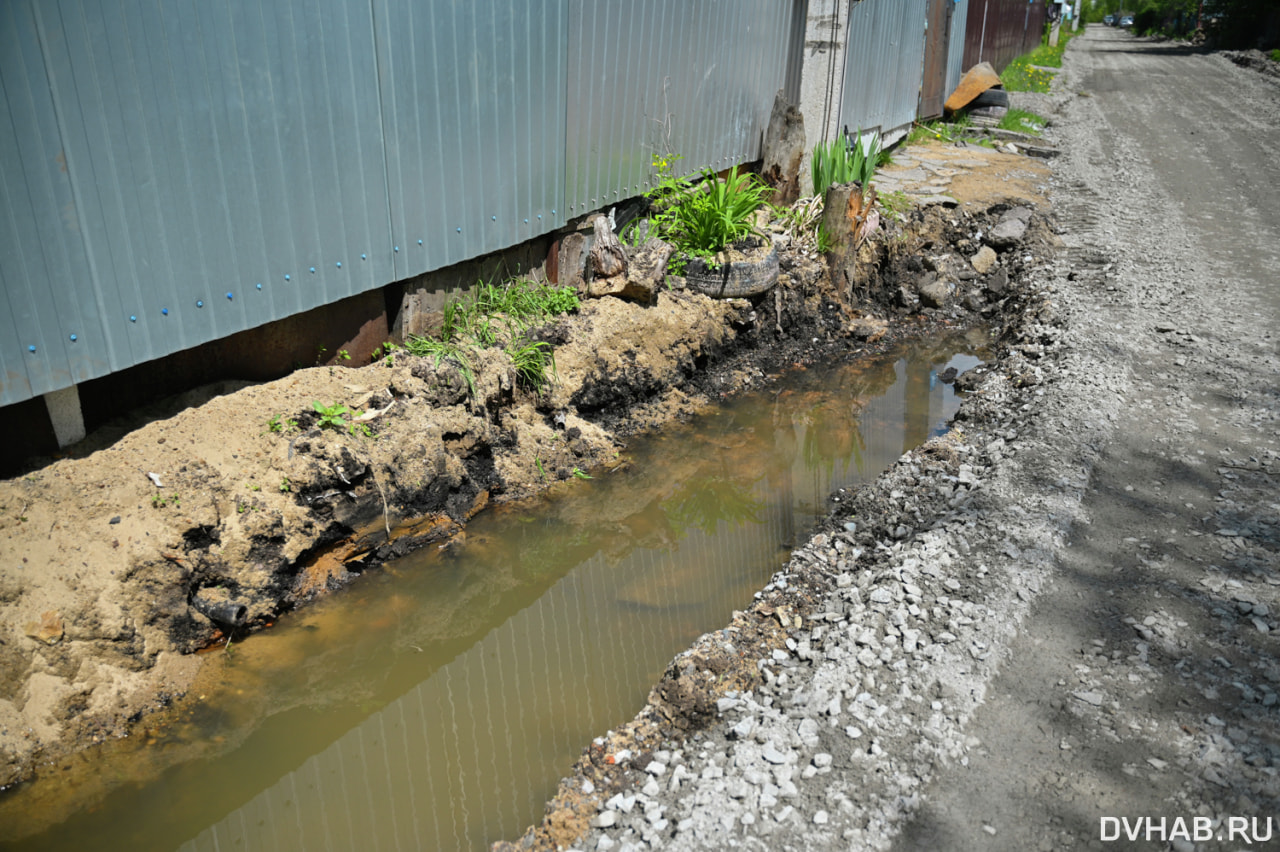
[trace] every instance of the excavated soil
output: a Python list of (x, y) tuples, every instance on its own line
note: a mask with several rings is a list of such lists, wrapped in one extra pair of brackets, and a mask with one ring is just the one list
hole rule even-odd
[[(386, 560), (455, 535), (485, 505), (530, 496), (555, 482), (617, 462), (627, 436), (689, 414), (736, 390), (766, 382), (792, 363), (869, 354), (934, 328), (1005, 322), (1026, 308), (1017, 282), (1022, 269), (1058, 246), (1035, 187), (1046, 179), (1043, 163), (979, 148), (966, 152), (978, 162), (952, 190), (960, 206), (914, 207), (898, 222), (890, 221), (856, 256), (857, 293), (838, 291), (811, 240), (789, 238), (773, 223), (783, 274), (776, 289), (754, 300), (716, 300), (672, 286), (648, 306), (610, 297), (585, 301), (580, 310), (530, 334), (555, 346), (556, 381), (541, 394), (523, 386), (510, 359), (497, 348), (477, 354), (471, 386), (454, 365), (401, 353), (364, 367), (311, 367), (266, 384), (221, 383), (125, 416), (54, 460), (34, 460), (26, 474), (0, 483), (0, 788), (38, 776), (40, 766), (106, 738), (129, 736), (151, 712), (181, 699), (200, 670), (199, 650), (267, 628), (279, 615), (351, 583)], [(1036, 208), (1024, 238), (984, 274), (969, 264), (987, 232), (1017, 203)], [(658, 688), (673, 710), (670, 725), (694, 724), (706, 710), (707, 693), (677, 674)], [(358, 430), (320, 428), (313, 402), (364, 411)], [(722, 669), (725, 684), (757, 673), (734, 674), (735, 660), (707, 661), (706, 670)], [(752, 628), (751, 641), (764, 647), (778, 640), (768, 629)], [(921, 294), (938, 292), (939, 281), (947, 286), (939, 308)]]

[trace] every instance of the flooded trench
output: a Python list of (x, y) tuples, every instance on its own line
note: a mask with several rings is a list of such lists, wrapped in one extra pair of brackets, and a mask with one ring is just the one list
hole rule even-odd
[(942, 430), (960, 402), (938, 375), (949, 366), (962, 371), (976, 363), (983, 336), (975, 332), (924, 342), (875, 360), (794, 371), (766, 390), (741, 396), (704, 415), (633, 443), (614, 472), (558, 484), (540, 499), (484, 512), (453, 542), (392, 562), (343, 593), (280, 620), (274, 629), (212, 654), (192, 695), (138, 736), (105, 745), (42, 771), (40, 779), (0, 797), (0, 849), (195, 850), (485, 849), (491, 842), (517, 836), (541, 816), (543, 806), (590, 738), (630, 720), (671, 658), (704, 632), (727, 623), (809, 535), (833, 490), (871, 480), (904, 452)]

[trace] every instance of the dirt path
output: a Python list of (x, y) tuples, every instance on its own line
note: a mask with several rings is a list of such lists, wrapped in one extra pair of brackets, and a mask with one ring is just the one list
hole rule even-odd
[[(1055, 195), (1078, 244), (1077, 257), (1113, 264), (1104, 276), (1080, 274), (1075, 298), (1092, 305), (1093, 353), (1113, 369), (1122, 403), (1114, 430), (1083, 487), (1083, 520), (1057, 558), (1053, 586), (1039, 598), (970, 726), (967, 765), (953, 765), (922, 791), (924, 806), (893, 848), (952, 850), (1280, 848), (1280, 441), (1279, 345), (1280, 297), (1275, 280), (1280, 245), (1280, 87), (1275, 79), (1235, 67), (1222, 56), (1200, 55), (1097, 27), (1071, 45), (1064, 82), (1072, 94), (1055, 135), (1068, 153), (1060, 165)], [(1157, 819), (1150, 833), (1129, 839), (1138, 817)]]

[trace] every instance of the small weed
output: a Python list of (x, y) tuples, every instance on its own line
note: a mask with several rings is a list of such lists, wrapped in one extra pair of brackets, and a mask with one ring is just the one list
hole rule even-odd
[(824, 254), (830, 252), (833, 246), (833, 240), (830, 234), (822, 223), (819, 224), (815, 232), (815, 242), (818, 252)]
[(273, 433), (283, 433), (296, 428), (297, 426), (296, 420), (290, 419), (282, 419), (283, 415), (278, 414), (267, 420), (267, 431)]
[(351, 357), (348, 350), (343, 349), (338, 351), (338, 359), (349, 361)]
[(313, 409), (320, 415), (316, 425), (320, 428), (345, 429), (351, 435), (361, 434), (367, 437), (372, 437), (372, 431), (368, 425), (355, 422), (354, 418), (359, 417), (363, 412), (350, 409), (343, 405), (337, 404), (326, 406), (317, 401), (312, 401)]
[(535, 465), (541, 479), (541, 480), (546, 481), (548, 477), (542, 461), (540, 457), (535, 457)]
[(261, 490), (261, 486), (255, 483), (247, 484), (248, 489), (255, 492), (259, 492)]
[(176, 494), (172, 494), (167, 498), (162, 497), (159, 493), (152, 495), (152, 505), (156, 508), (164, 508), (169, 505), (173, 505), (176, 508), (181, 509), (180, 497)]
[(880, 207), (884, 212), (887, 218), (897, 222), (904, 221), (907, 212), (912, 208), (912, 203), (908, 195), (901, 190), (895, 190), (891, 192), (879, 195), (877, 199)]
[(279, 485), (279, 491), (283, 493), (291, 492), (292, 488), (289, 477), (283, 477)]
[(579, 468), (575, 467), (572, 472), (572, 475), (577, 478), (585, 480), (590, 480), (594, 478), (583, 471)]
[(1277, 48), (1270, 51), (1268, 55), (1270, 59), (1274, 62), (1280, 63), (1280, 48)]
[(1038, 136), (1042, 133), (1047, 122), (1042, 116), (1025, 110), (1010, 108), (998, 124), (999, 128), (1016, 132), (1025, 133)]

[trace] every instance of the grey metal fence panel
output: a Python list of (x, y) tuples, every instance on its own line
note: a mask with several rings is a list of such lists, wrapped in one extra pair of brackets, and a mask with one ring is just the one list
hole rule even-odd
[(396, 278), (404, 278), (519, 243), (563, 225), (564, 90), (567, 0), (519, 5), (499, 0), (424, 3), (413, 0), (375, 0), (375, 12), (393, 232), (396, 246)]
[(958, 86), (963, 74), (963, 57), (968, 15), (969, 0), (955, 0), (955, 10), (952, 18), (949, 38), (945, 94), (949, 96)]
[(535, 5), (494, 0), (372, 0), (367, 6), (335, 0), (173, 0), (13, 0), (0, 6), (0, 308), (0, 406), (55, 390), (546, 233), (574, 216), (647, 189), (655, 151), (680, 153), (684, 172), (756, 160), (775, 92), (796, 87), (806, 0), (553, 0)]
[(787, 85), (794, 37), (793, 5), (765, 0), (655, 0), (643, 4), (628, 0), (569, 0), (569, 43), (575, 47), (568, 59), (566, 198), (570, 218), (643, 192), (651, 185), (653, 155), (672, 152), (683, 157), (676, 172), (689, 173), (704, 168), (721, 169), (757, 158), (775, 93)]
[(5, 4), (0, 82), (8, 96), (9, 126), (0, 145), (10, 226), (1, 263), (9, 315), (31, 343), (0, 342), (1, 405), (86, 380), (351, 295), (394, 280), (370, 13), (338, 0), (216, 4), (70, 0)]
[(847, 50), (841, 102), (841, 126), (850, 129), (877, 130), (883, 135), (910, 124), (916, 113), (923, 70), (925, 29), (927, 12), (926, 0), (870, 0), (851, 5)]

